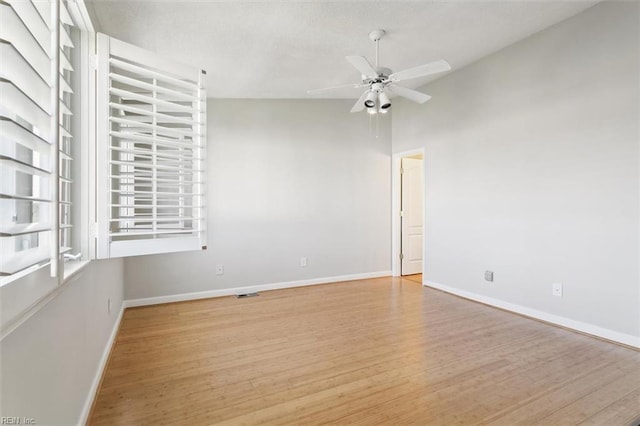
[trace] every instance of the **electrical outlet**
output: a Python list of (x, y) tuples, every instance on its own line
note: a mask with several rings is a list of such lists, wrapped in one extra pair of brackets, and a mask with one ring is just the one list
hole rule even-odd
[(300, 266), (303, 267), (307, 267), (307, 257), (301, 257), (300, 260)]
[(560, 297), (564, 296), (563, 295), (563, 285), (560, 283), (555, 283), (553, 284), (552, 285), (552, 292), (553, 296)]
[(485, 281), (489, 282), (493, 282), (494, 278), (494, 274), (493, 271), (487, 271), (489, 270), (485, 271), (484, 276)]
[(217, 266), (216, 264), (215, 274), (218, 275), (224, 275), (224, 265), (222, 264), (218, 264)]

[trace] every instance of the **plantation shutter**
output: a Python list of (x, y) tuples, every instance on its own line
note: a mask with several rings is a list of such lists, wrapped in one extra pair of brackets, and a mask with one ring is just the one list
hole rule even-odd
[(197, 68), (169, 61), (155, 54), (98, 33), (98, 84), (97, 211), (96, 254), (98, 258), (106, 258), (203, 249), (206, 243), (204, 188), (205, 166), (206, 95), (204, 85), (204, 72)]
[[(57, 206), (55, 194), (57, 180), (55, 163), (57, 148), (57, 69), (55, 24), (59, 11), (58, 6), (46, 1), (15, 0), (11, 1), (0, 1), (0, 205), (0, 276), (5, 277), (13, 275), (32, 266), (57, 258), (58, 251), (55, 242), (56, 222), (54, 217)], [(54, 265), (52, 275), (58, 273)]]
[(58, 168), (59, 190), (58, 196), (59, 204), (59, 245), (61, 254), (71, 251), (72, 241), (71, 242), (72, 220), (71, 213), (72, 209), (71, 186), (73, 182), (71, 173), (73, 156), (72, 144), (75, 142), (72, 133), (72, 125), (74, 94), (72, 87), (72, 73), (75, 72), (72, 63), (74, 44), (71, 37), (71, 29), (75, 24), (66, 6), (67, 0), (61, 0), (60, 5), (60, 14), (59, 71), (60, 75), (59, 100), (59, 164)]

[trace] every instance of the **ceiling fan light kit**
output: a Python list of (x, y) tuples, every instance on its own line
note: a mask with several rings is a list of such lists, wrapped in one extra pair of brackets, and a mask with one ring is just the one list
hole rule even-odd
[(391, 102), (386, 93), (382, 92), (380, 92), (378, 96), (380, 107), (380, 109), (385, 110), (391, 107)]
[(385, 34), (385, 30), (379, 29), (370, 32), (369, 37), (375, 44), (375, 66), (374, 68), (364, 56), (346, 56), (347, 61), (361, 73), (361, 83), (348, 84), (335, 87), (307, 91), (311, 95), (348, 87), (357, 88), (366, 88), (351, 110), (351, 112), (359, 112), (366, 108), (368, 113), (374, 114), (378, 112), (386, 113), (392, 105), (388, 93), (394, 94), (418, 103), (424, 103), (432, 97), (421, 92), (398, 85), (397, 82), (416, 78), (450, 70), (450, 65), (444, 60), (440, 60), (394, 73), (391, 69), (379, 66), (379, 42)]
[(370, 108), (371, 108), (375, 107), (376, 103), (376, 93), (372, 90), (373, 91), (369, 91), (364, 102), (365, 107)]

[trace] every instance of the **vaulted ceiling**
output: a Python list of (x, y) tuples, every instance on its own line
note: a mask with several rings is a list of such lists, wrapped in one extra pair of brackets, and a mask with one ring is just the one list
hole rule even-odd
[[(374, 62), (374, 45), (368, 38), (369, 31), (379, 28), (385, 29), (387, 33), (380, 43), (380, 65), (396, 71), (443, 58), (456, 70), (487, 55), (572, 16), (595, 4), (598, 0), (533, 1), (519, 0), (487, 1), (483, 0), (397, 1), (270, 1), (196, 0), (192, 1), (140, 0), (89, 0), (88, 5), (98, 29), (112, 36), (189, 64), (193, 64), (207, 71), (208, 96), (220, 98), (310, 98), (306, 90), (359, 81), (360, 75), (344, 60), (346, 55), (364, 55)], [(324, 95), (333, 98), (357, 98), (358, 90), (346, 89)], [(416, 89), (437, 76), (408, 81), (402, 84)]]

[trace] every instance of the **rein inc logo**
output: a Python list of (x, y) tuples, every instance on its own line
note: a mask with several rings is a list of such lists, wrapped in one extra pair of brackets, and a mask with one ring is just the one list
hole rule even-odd
[(11, 417), (7, 416), (3, 416), (1, 417), (0, 418), (0, 425), (35, 425), (36, 423), (35, 419), (27, 417), (21, 417), (17, 416)]

